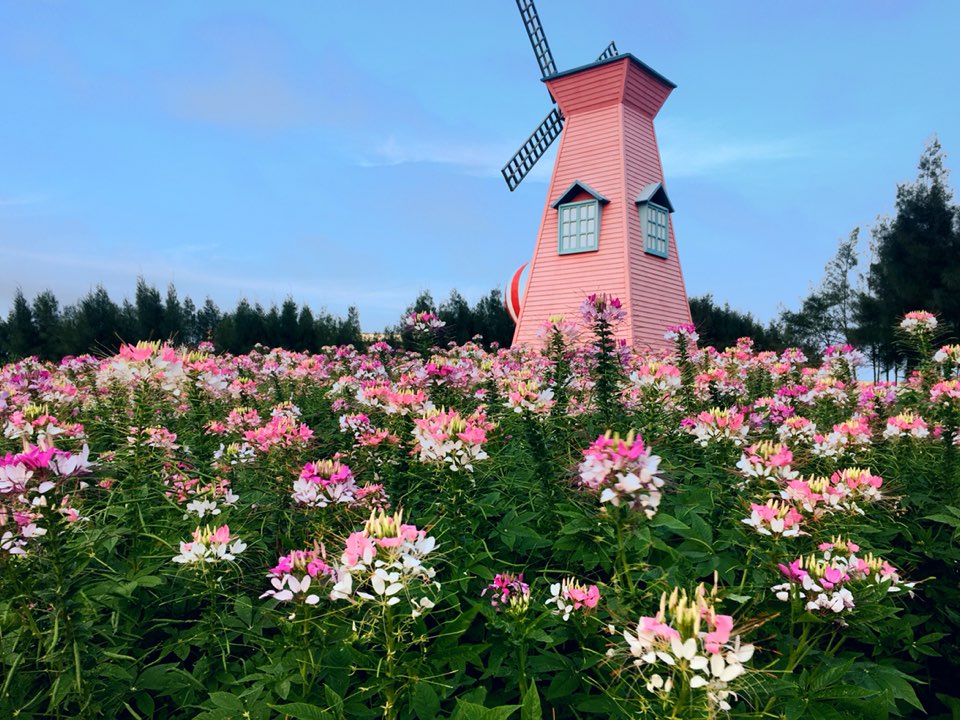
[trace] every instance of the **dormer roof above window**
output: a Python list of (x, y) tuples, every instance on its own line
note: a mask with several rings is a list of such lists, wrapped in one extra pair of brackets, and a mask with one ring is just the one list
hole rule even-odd
[(638, 205), (649, 202), (659, 206), (665, 208), (672, 213), (674, 209), (661, 183), (652, 183), (645, 186), (634, 202)]
[(586, 192), (601, 204), (608, 204), (609, 200), (584, 183), (576, 179), (550, 206), (555, 209), (562, 204), (570, 202), (576, 197)]

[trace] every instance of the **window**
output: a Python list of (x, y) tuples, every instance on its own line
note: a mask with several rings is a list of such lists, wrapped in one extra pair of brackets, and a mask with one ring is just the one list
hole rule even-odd
[[(668, 209), (648, 201), (645, 208), (645, 227), (644, 235), (646, 252), (666, 258), (668, 254), (668, 239), (669, 235), (668, 224)], [(641, 214), (643, 215), (644, 208), (641, 206)]]
[(669, 214), (675, 211), (661, 183), (660, 182), (647, 184), (641, 191), (635, 201), (638, 207), (640, 226), (643, 239), (645, 252), (662, 258), (668, 258), (669, 238)]
[(565, 204), (559, 206), (559, 254), (568, 254), (594, 251), (598, 250), (598, 237), (600, 213), (598, 201), (594, 200)]

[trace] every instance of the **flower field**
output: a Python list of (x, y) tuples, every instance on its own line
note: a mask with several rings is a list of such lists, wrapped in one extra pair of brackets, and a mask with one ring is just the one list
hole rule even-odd
[(724, 351), (697, 348), (693, 327), (669, 328), (673, 352), (632, 353), (615, 342), (613, 330), (624, 314), (614, 299), (590, 297), (578, 324), (557, 320), (544, 328), (545, 351), (483, 349), (479, 344), (434, 348), (437, 319), (420, 314), (407, 323), (417, 349), (336, 347), (316, 356), (266, 348), (240, 357), (152, 344), (123, 347), (117, 356), (65, 358), (58, 366), (25, 359), (0, 370), (0, 716), (23, 718), (492, 718), (886, 718), (892, 716), (958, 716), (960, 666), (960, 346), (937, 343), (935, 317), (910, 313), (900, 328), (920, 359), (902, 384), (857, 381), (861, 356), (851, 347), (828, 348), (822, 365), (810, 365), (799, 351), (762, 352), (747, 339)]

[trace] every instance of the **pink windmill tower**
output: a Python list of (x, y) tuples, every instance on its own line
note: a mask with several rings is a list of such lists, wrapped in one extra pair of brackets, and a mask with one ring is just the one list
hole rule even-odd
[(558, 73), (532, 0), (516, 0), (548, 91), (558, 107), (554, 108), (501, 172), (512, 192), (556, 138), (562, 134), (523, 297), (519, 292), (520, 268), (514, 276), (505, 299), (516, 324), (514, 343), (533, 346), (543, 343), (537, 332), (553, 314), (575, 319), (585, 295), (604, 292), (620, 298), (629, 314), (617, 335), (635, 348), (661, 348), (670, 344), (662, 337), (667, 326), (692, 322), (670, 216), (674, 209), (666, 193), (653, 120), (675, 85), (630, 54), (619, 54), (614, 42), (591, 64)]

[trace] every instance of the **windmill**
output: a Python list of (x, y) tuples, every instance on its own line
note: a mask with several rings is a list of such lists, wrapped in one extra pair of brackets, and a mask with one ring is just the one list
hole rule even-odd
[(670, 216), (674, 209), (666, 193), (653, 120), (675, 85), (629, 53), (620, 54), (612, 41), (593, 63), (558, 72), (533, 0), (515, 0), (554, 107), (501, 171), (510, 191), (514, 190), (556, 139), (561, 138), (525, 289), (521, 300), (519, 288), (520, 275), (527, 263), (516, 272), (506, 294), (507, 308), (516, 323), (514, 344), (537, 345), (537, 331), (549, 317), (561, 313), (573, 319), (584, 296), (597, 291), (619, 296), (629, 311), (626, 323), (617, 332), (631, 346), (663, 347), (665, 326), (690, 322), (690, 314)]

